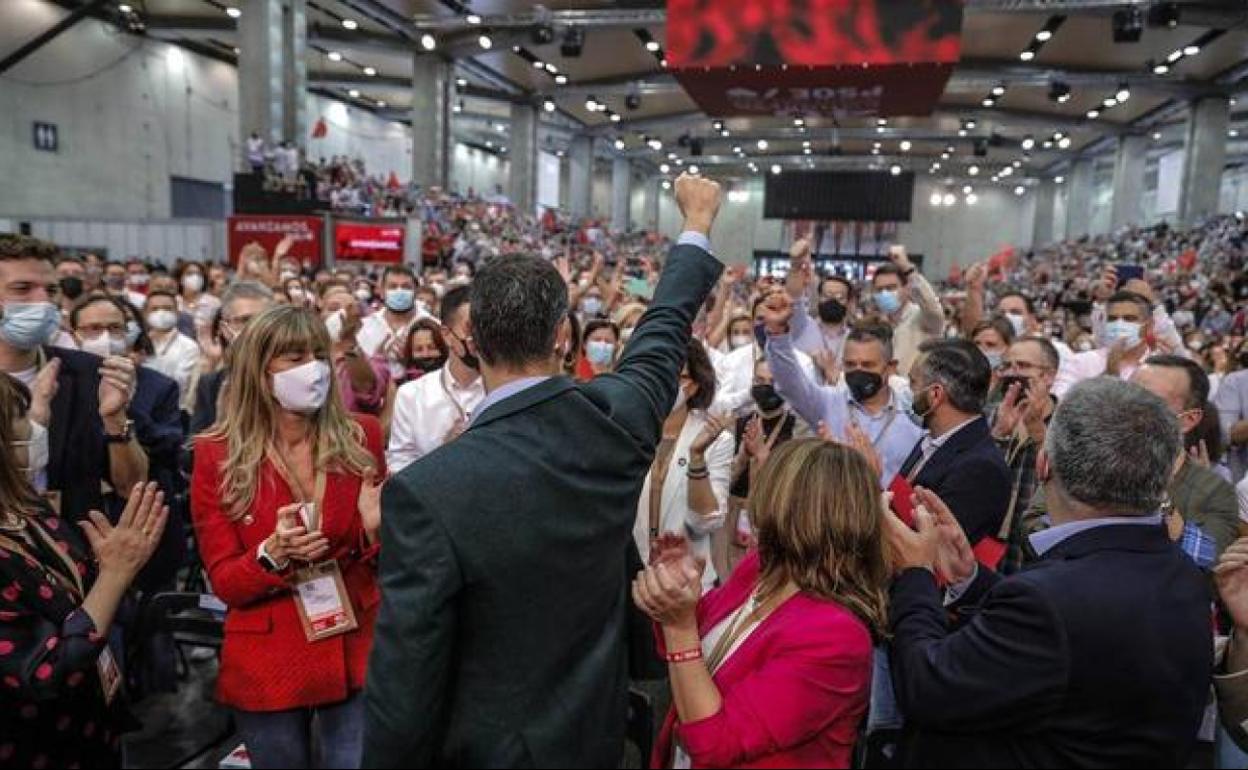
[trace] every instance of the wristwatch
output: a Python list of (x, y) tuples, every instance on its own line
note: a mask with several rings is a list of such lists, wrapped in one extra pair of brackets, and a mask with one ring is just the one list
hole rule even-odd
[(267, 540), (260, 544), (257, 550), (257, 561), (263, 570), (272, 574), (282, 573), (289, 564), (289, 560), (284, 564), (280, 564), (272, 557), (266, 551)]
[(134, 420), (127, 419), (120, 434), (110, 434), (105, 432), (104, 436), (106, 444), (125, 444), (130, 442), (133, 436)]

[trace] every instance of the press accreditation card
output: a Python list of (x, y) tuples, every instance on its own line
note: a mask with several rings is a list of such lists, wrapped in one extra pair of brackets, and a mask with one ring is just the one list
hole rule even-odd
[(301, 570), (296, 575), (294, 586), (295, 590), (294, 596), (306, 637), (309, 642), (319, 641), (350, 632), (359, 627), (348, 595), (340, 568), (336, 561), (326, 561)]

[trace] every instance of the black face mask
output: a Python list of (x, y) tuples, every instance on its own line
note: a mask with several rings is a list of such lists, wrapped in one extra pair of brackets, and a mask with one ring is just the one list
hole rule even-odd
[(820, 318), (824, 323), (833, 324), (840, 324), (845, 320), (847, 313), (847, 307), (839, 301), (833, 298), (822, 300), (818, 307), (818, 313)]
[(879, 374), (862, 370), (856, 370), (845, 373), (845, 378), (853, 398), (860, 403), (870, 399), (879, 393), (883, 387), (883, 377)]
[(783, 398), (778, 393), (773, 385), (769, 384), (754, 385), (751, 391), (751, 395), (761, 411), (766, 412), (772, 412), (782, 407), (785, 402)]
[(433, 356), (435, 357), (415, 358), (411, 359), (409, 365), (409, 369), (427, 373), (436, 371), (442, 368), (446, 362), (445, 356)]
[(480, 362), (478, 357), (470, 352), (466, 340), (451, 332), (456, 339), (463, 347), (463, 353), (457, 355), (465, 366), (475, 371), (479, 371)]
[(77, 277), (69, 276), (60, 279), (59, 284), (62, 292), (65, 297), (71, 301), (79, 298), (84, 293), (84, 283), (82, 279)]

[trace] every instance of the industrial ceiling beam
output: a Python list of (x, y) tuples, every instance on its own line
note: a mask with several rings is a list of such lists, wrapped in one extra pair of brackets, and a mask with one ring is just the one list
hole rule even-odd
[(430, 30), (438, 31), (470, 29), (525, 29), (544, 24), (559, 27), (607, 28), (616, 27), (642, 27), (666, 24), (666, 11), (661, 8), (648, 9), (558, 10), (528, 13), (489, 15), (481, 13), (482, 21), (481, 25), (469, 25), (465, 16), (449, 15), (420, 15), (413, 18), (412, 22), (415, 28), (423, 31)]

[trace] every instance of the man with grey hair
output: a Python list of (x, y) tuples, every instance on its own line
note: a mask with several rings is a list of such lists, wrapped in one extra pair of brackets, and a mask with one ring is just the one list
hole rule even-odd
[(200, 335), (201, 356), (201, 369), (196, 387), (195, 406), (190, 423), (190, 436), (196, 435), (215, 423), (220, 393), (228, 370), (220, 364), (225, 351), (251, 320), (274, 305), (274, 293), (263, 284), (253, 281), (239, 281), (230, 285), (222, 296), (220, 313), (214, 328)]
[[(1100, 377), (1075, 386), (1057, 410), (1038, 461), (1038, 477), (1046, 487), (1053, 527), (1032, 537), (1041, 561), (1006, 579), (977, 566), (964, 535), (940, 499), (924, 489), (917, 494), (921, 507), (913, 530), (890, 514), (885, 521), (897, 576), (891, 594), (892, 670), (895, 692), (907, 722), (901, 765), (911, 767), (1185, 767), (1192, 752), (1207, 700), (1213, 666), (1209, 584), (1197, 567), (1170, 541), (1158, 511), (1182, 445), (1176, 416), (1162, 400), (1137, 385)], [(951, 584), (942, 596), (938, 577)]]

